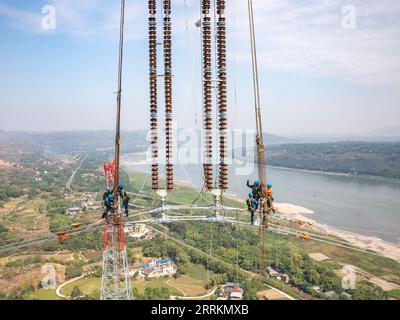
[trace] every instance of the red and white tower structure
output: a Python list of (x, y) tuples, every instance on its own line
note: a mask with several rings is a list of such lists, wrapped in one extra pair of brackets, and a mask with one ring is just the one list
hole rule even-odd
[(114, 210), (111, 218), (107, 219), (104, 227), (103, 250), (103, 260), (102, 279), (100, 297), (101, 300), (133, 300), (132, 290), (129, 273), (129, 266), (127, 256), (122, 214), (118, 190), (119, 182), (120, 138), (120, 124), (121, 102), (122, 80), (122, 62), (123, 58), (124, 26), (125, 0), (121, 0), (120, 42), (119, 49), (118, 82), (116, 124), (115, 149), (115, 157), (112, 163), (104, 165), (107, 188), (114, 191)]

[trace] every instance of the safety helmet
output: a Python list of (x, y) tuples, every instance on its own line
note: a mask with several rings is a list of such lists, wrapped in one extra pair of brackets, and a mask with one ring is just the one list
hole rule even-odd
[(109, 194), (108, 196), (108, 200), (111, 201), (115, 200), (114, 199), (114, 195), (113, 194)]
[(255, 180), (255, 185), (258, 186), (260, 184), (258, 180), (256, 182)]
[(253, 193), (251, 191), (249, 194), (249, 197), (253, 197)]
[(124, 189), (124, 184), (122, 183), (119, 184), (119, 189)]
[(270, 188), (272, 187), (272, 184), (270, 183), (268, 183), (267, 187)]

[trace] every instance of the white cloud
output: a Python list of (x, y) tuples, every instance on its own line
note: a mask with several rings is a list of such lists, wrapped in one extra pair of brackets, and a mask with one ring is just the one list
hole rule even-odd
[[(400, 85), (400, 0), (355, 0), (351, 1), (335, 0), (314, 1), (310, 0), (254, 0), (259, 64), (267, 70), (286, 73), (295, 73), (316, 76), (331, 76), (359, 83), (377, 85)], [(116, 39), (115, 35), (118, 31), (119, 9), (119, 1), (95, 0), (49, 0), (57, 9), (57, 32), (66, 34), (83, 39), (101, 39), (105, 38)], [(229, 0), (228, 19), (232, 36), (232, 6), (235, 1), (237, 13), (236, 17), (237, 55), (239, 62), (249, 62), (247, 0)], [(147, 38), (147, 1), (127, 1), (126, 16), (126, 37), (127, 41)], [(199, 1), (187, 0), (187, 15), (184, 8), (184, 1), (174, 3), (174, 20), (175, 40), (178, 45), (185, 43), (187, 36), (185, 29), (187, 19), (189, 26), (189, 32), (193, 34), (191, 46), (195, 37), (193, 24), (198, 17)], [(43, 32), (40, 28), (40, 12), (30, 12), (0, 4), (0, 15), (6, 16), (11, 24), (17, 28), (37, 32)], [(356, 10), (357, 25), (355, 30), (342, 29), (343, 5), (353, 5)]]
[(6, 17), (8, 24), (15, 28), (19, 30), (26, 31), (42, 32), (41, 23), (41, 17), (40, 12), (32, 12), (15, 8), (11, 6), (0, 3), (0, 16)]
[[(261, 66), (269, 70), (280, 72), (287, 72), (319, 76), (333, 76), (363, 84), (384, 85), (400, 85), (400, 1), (393, 0), (369, 1), (355, 0), (351, 2), (336, 0), (314, 1), (300, 1), (254, 0), (254, 5), (257, 34), (259, 59)], [(354, 5), (356, 12), (356, 30), (345, 30), (342, 26), (342, 9), (344, 5)], [(247, 16), (243, 14), (237, 14), (238, 41), (245, 43), (248, 38), (248, 23)], [(239, 50), (238, 55), (242, 61), (249, 61), (248, 50)], [(238, 12), (245, 12), (247, 8), (247, 1), (238, 0)]]

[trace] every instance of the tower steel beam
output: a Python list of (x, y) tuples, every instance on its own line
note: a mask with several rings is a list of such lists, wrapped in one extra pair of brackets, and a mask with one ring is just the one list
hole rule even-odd
[(111, 176), (113, 173), (114, 189), (114, 209), (112, 219), (108, 219), (104, 227), (103, 244), (103, 261), (102, 278), (100, 296), (100, 300), (129, 300), (133, 299), (130, 281), (128, 264), (122, 218), (120, 207), (119, 194), (118, 190), (119, 182), (120, 156), (120, 125), (121, 103), (122, 81), (123, 52), (124, 40), (124, 28), (125, 6), (125, 0), (121, 0), (120, 36), (119, 47), (118, 80), (117, 103), (116, 128), (114, 168), (114, 172), (110, 173), (105, 169), (106, 178), (111, 180)]

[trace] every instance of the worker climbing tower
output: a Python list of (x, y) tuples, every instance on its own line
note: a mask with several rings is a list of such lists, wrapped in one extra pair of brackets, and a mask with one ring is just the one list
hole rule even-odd
[(119, 183), (120, 138), (120, 124), (121, 102), (122, 80), (122, 68), (124, 35), (124, 24), (125, 0), (121, 0), (120, 38), (119, 51), (118, 78), (117, 105), (115, 147), (115, 157), (112, 163), (104, 165), (107, 187), (114, 192), (114, 209), (110, 217), (106, 219), (106, 223), (104, 227), (103, 244), (103, 261), (102, 278), (100, 296), (101, 300), (133, 300), (126, 249), (125, 237), (123, 227), (123, 221), (121, 213), (118, 188)]

